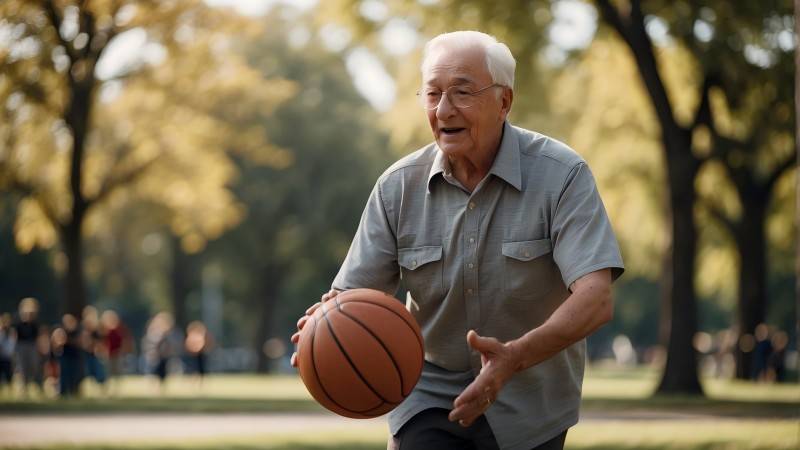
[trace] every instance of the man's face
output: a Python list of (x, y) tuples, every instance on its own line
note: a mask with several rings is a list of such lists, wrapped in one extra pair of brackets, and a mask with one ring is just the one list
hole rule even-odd
[[(447, 97), (443, 96), (437, 109), (427, 111), (429, 123), (435, 139), (440, 149), (449, 157), (466, 157), (471, 154), (493, 151), (499, 142), (499, 137), (502, 133), (502, 127), (510, 107), (510, 90), (503, 88), (497, 87), (483, 91), (475, 96), (475, 104), (467, 108), (455, 108)], [(429, 56), (423, 74), (423, 89), (433, 89), (444, 91), (453, 86), (460, 86), (471, 92), (481, 89), (494, 83), (487, 68), (483, 51), (477, 47), (455, 50), (439, 46)], [(498, 89), (505, 89), (503, 95), (498, 98)]]

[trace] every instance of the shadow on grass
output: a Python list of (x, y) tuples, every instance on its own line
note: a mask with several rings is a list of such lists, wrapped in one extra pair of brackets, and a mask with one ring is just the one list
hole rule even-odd
[(131, 397), (58, 399), (35, 401), (0, 401), (0, 413), (20, 413), (24, 414), (53, 413), (142, 412), (191, 413), (221, 413), (225, 412), (258, 413), (323, 412), (323, 408), (313, 400), (297, 399), (240, 399), (225, 397), (201, 397), (193, 398), (164, 396), (153, 398)]
[(699, 414), (728, 417), (785, 418), (795, 418), (800, 417), (800, 407), (798, 403), (788, 402), (723, 400), (700, 397), (680, 396), (654, 396), (649, 398), (637, 399), (628, 399), (595, 397), (590, 399), (584, 398), (582, 402), (582, 411), (600, 413), (625, 413), (639, 411), (648, 411), (670, 413), (678, 413)]

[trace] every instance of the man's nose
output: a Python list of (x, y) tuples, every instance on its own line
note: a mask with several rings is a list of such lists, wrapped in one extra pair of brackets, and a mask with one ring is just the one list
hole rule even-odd
[(455, 114), (456, 109), (453, 105), (449, 97), (446, 93), (443, 93), (441, 97), (438, 105), (436, 109), (436, 114), (437, 118), (443, 118), (450, 117)]

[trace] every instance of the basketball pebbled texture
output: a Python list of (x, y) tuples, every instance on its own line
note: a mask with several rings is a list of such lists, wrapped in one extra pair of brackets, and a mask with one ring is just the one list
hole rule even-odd
[(354, 289), (342, 292), (316, 310), (303, 327), (298, 344), (298, 364), (302, 380), (313, 397), (324, 407), (342, 416), (353, 418), (371, 418), (385, 414), (401, 403), (410, 393), (420, 377), (424, 356), (423, 341), (418, 324), (399, 300), (385, 293), (370, 289)]

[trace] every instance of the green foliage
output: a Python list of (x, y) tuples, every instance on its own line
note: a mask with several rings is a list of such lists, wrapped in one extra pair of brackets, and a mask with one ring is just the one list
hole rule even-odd
[(13, 219), (16, 215), (14, 210), (17, 196), (0, 193), (0, 314), (5, 313), (17, 314), (18, 305), (20, 300), (26, 297), (33, 297), (38, 300), (40, 307), (40, 319), (45, 322), (54, 322), (58, 320), (58, 310), (60, 291), (60, 286), (49, 261), (51, 253), (41, 250), (35, 250), (26, 254), (19, 254), (13, 239)]
[(284, 78), (304, 87), (293, 98), (276, 109), (270, 120), (262, 124), (274, 143), (293, 155), (291, 164), (279, 170), (239, 160), (240, 175), (234, 187), (237, 196), (247, 208), (248, 213), (242, 224), (214, 243), (208, 257), (220, 261), (230, 276), (226, 289), (232, 298), (244, 305), (241, 318), (250, 330), (260, 330), (267, 337), (274, 335), (286, 337), (294, 331), (294, 324), (305, 309), (327, 290), (347, 250), (369, 192), (376, 178), (389, 162), (387, 140), (375, 127), (375, 114), (357, 93), (339, 55), (326, 51), (315, 38), (298, 48), (292, 48), (285, 40), (286, 33), (293, 25), (282, 22), (276, 14), (263, 19), (264, 25), (270, 32), (239, 45), (250, 64), (268, 78)]

